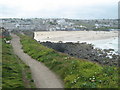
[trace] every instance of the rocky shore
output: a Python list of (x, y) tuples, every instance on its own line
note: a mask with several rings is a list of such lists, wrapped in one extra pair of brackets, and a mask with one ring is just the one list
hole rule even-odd
[(68, 55), (79, 58), (88, 60), (99, 63), (100, 64), (104, 65), (117, 66), (118, 64), (118, 60), (120, 57), (120, 56), (113, 53), (114, 51), (114, 49), (105, 49), (103, 50), (95, 48), (95, 50), (92, 44), (80, 43), (75, 43), (69, 42), (65, 43), (59, 42), (60, 43), (45, 42), (40, 42), (40, 44), (41, 44), (48, 47), (56, 50), (57, 51), (68, 54)]

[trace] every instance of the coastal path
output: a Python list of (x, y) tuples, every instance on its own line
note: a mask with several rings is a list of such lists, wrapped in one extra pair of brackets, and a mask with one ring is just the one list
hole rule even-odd
[(53, 72), (46, 67), (43, 63), (39, 62), (38, 61), (33, 59), (27, 54), (23, 52), (21, 42), (20, 44), (20, 39), (17, 35), (13, 34), (11, 34), (12, 38), (11, 43), (13, 47), (13, 49), (16, 55), (22, 60), (30, 67), (32, 75), (32, 77), (36, 86), (36, 88), (63, 88), (63, 84), (59, 77)]

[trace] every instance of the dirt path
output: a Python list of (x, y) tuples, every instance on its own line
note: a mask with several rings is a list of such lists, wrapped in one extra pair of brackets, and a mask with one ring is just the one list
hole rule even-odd
[(37, 88), (63, 88), (62, 81), (51, 71), (44, 65), (36, 60), (32, 59), (30, 56), (23, 52), (22, 48), (21, 50), (22, 46), (20, 43), (20, 38), (17, 36), (13, 34), (11, 34), (12, 38), (13, 38), (11, 42), (11, 43), (13, 47), (13, 49), (16, 55), (22, 60), (29, 66), (30, 66), (31, 72), (32, 72), (32, 76), (34, 80), (36, 87)]

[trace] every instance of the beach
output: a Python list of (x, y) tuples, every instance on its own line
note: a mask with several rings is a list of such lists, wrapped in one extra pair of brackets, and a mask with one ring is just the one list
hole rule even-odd
[(47, 32), (48, 31), (44, 32), (34, 32), (34, 39), (38, 41), (43, 42), (49, 41), (51, 42), (58, 43), (60, 41), (64, 42), (62, 43), (71, 42), (75, 43), (78, 42), (76, 43), (80, 42), (78, 43), (86, 42), (90, 44), (92, 44), (96, 47), (94, 48), (107, 49), (114, 49), (117, 53), (118, 49), (118, 32), (116, 31), (53, 31), (49, 32), (51, 31)]
[(55, 42), (63, 41), (61, 42), (77, 42), (90, 41), (99, 40), (103, 39), (101, 40), (106, 39), (108, 39), (116, 37), (118, 37), (118, 32), (116, 31), (46, 31), (46, 32), (44, 31), (42, 32), (34, 32), (34, 39), (38, 41), (44, 42), (48, 41)]
[[(76, 58), (88, 59), (95, 62), (99, 62), (100, 64), (107, 65), (117, 65), (118, 51), (118, 32), (116, 31), (108, 31), (110, 32), (104, 31), (52, 31), (50, 32), (35, 32), (34, 37), (39, 43), (43, 45), (56, 50), (57, 51), (68, 54), (71, 56), (78, 57)], [(106, 60), (110, 60), (111, 58), (111, 62), (106, 63), (105, 59)], [(112, 60), (113, 56), (115, 58)]]

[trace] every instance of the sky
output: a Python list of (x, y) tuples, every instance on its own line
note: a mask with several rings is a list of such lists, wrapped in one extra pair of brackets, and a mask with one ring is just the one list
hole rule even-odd
[(0, 0), (0, 18), (61, 18), (78, 19), (117, 19), (118, 17), (118, 4), (119, 0)]

